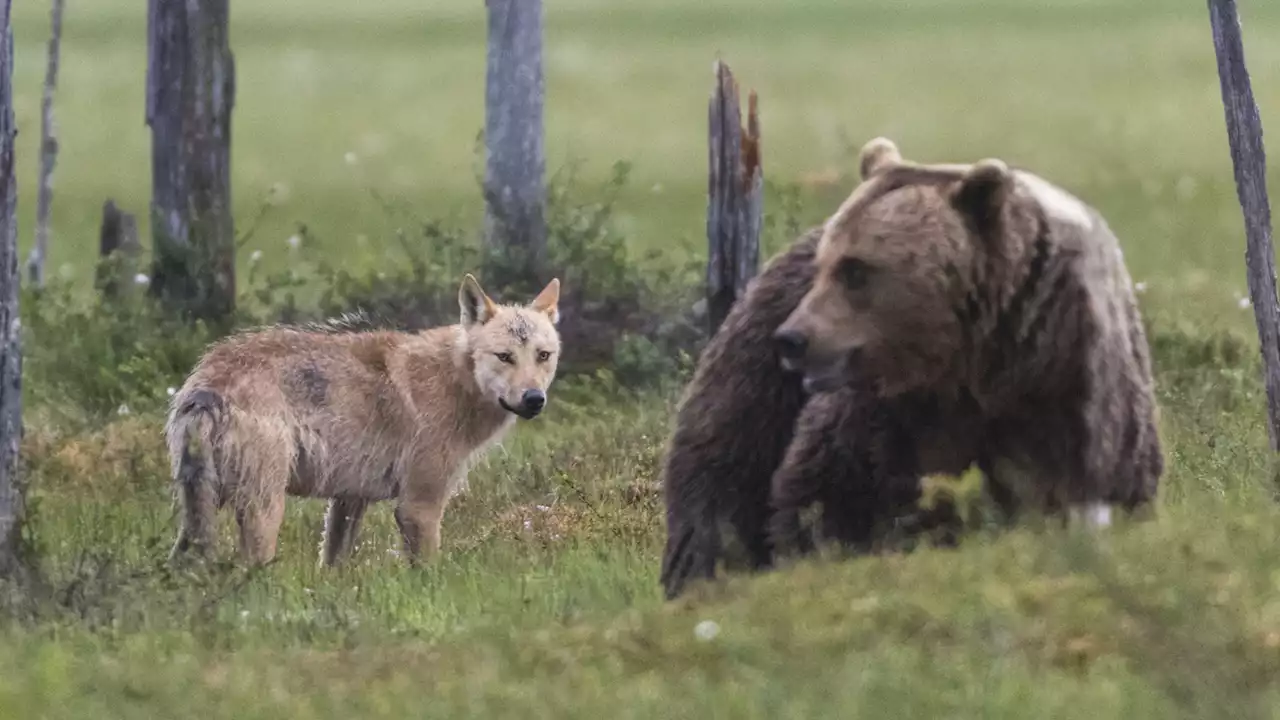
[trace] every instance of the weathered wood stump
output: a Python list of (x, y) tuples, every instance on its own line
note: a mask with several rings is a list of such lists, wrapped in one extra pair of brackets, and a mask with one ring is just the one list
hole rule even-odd
[(709, 107), (709, 171), (707, 223), (708, 253), (706, 277), (707, 316), (709, 335), (714, 335), (735, 302), (758, 271), (759, 247), (763, 208), (763, 182), (757, 97), (754, 91), (749, 94), (747, 128), (742, 127), (738, 86), (728, 65), (717, 61), (714, 68), (716, 80)]

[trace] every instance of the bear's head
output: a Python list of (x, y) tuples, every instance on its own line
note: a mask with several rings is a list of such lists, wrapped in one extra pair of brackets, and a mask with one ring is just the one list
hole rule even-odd
[(967, 331), (962, 317), (969, 292), (975, 282), (976, 256), (997, 250), (1004, 212), (1015, 179), (1011, 170), (1000, 160), (985, 160), (972, 165), (920, 165), (904, 161), (893, 142), (877, 137), (862, 148), (860, 162), (861, 182), (826, 224), (815, 257), (815, 277), (811, 289), (773, 336), (785, 368), (803, 373), (806, 390), (818, 393), (842, 385), (856, 373), (872, 379), (882, 395), (890, 396), (916, 388), (934, 387), (957, 373)]

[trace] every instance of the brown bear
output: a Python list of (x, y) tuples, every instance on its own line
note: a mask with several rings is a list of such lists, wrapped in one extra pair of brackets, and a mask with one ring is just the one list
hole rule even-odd
[[(750, 283), (701, 354), (694, 375), (682, 398), (665, 457), (662, 482), (667, 512), (667, 541), (660, 578), (668, 598), (676, 596), (690, 578), (713, 578), (717, 561), (723, 558), (730, 567), (759, 568), (768, 564), (771, 554), (767, 539), (771, 477), (787, 450), (795, 421), (807, 399), (798, 376), (784, 372), (778, 361), (772, 334), (798, 305), (812, 283), (814, 254), (820, 229), (812, 229), (770, 262)], [(725, 539), (734, 547), (723, 548)]]
[(664, 470), (668, 507), (668, 540), (661, 578), (671, 598), (693, 577), (712, 577), (726, 537), (743, 546), (748, 568), (768, 567), (778, 547), (808, 545), (796, 519), (800, 509), (816, 501), (823, 505), (822, 535), (850, 542), (868, 540), (876, 523), (901, 517), (918, 496), (918, 477), (929, 472), (958, 472), (975, 463), (985, 472), (993, 496), (1011, 513), (1028, 504), (1042, 511), (1082, 511), (1095, 522), (1108, 523), (1111, 504), (1131, 511), (1153, 499), (1163, 468), (1147, 342), (1118, 242), (1096, 210), (1032, 173), (990, 159), (973, 165), (919, 165), (903, 161), (892, 141), (877, 139), (865, 145), (859, 162), (863, 181), (821, 229), (810, 232), (764, 270), (706, 350), (680, 410)]
[[(907, 530), (930, 530), (953, 520), (946, 506), (927, 514), (917, 509), (918, 477), (905, 424), (864, 387), (849, 386), (810, 397), (797, 376), (781, 367), (772, 334), (797, 306), (812, 283), (814, 253), (822, 228), (814, 228), (801, 235), (789, 248), (772, 259), (753, 280), (705, 348), (678, 410), (662, 470), (668, 533), (660, 579), (668, 599), (676, 597), (690, 579), (711, 579), (719, 562), (731, 569), (763, 569), (773, 563), (775, 542), (806, 553), (820, 540), (834, 540), (855, 548), (866, 547), (887, 524)], [(771, 503), (791, 510), (816, 503), (823, 508), (815, 528), (802, 527), (796, 514), (771, 524)]]

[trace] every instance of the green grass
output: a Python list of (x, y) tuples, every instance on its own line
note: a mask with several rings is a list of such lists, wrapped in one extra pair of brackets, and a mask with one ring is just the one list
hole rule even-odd
[[(334, 573), (315, 568), (321, 504), (291, 504), (276, 565), (252, 574), (231, 567), (174, 576), (161, 567), (174, 530), (156, 412), (86, 426), (52, 422), (64, 409), (32, 405), (25, 451), (32, 472), (33, 535), (54, 592), (26, 622), (0, 624), (0, 717), (602, 717), (1271, 717), (1279, 710), (1280, 526), (1250, 312), (1237, 304), (1245, 290), (1242, 235), (1204, 6), (1163, 0), (951, 1), (945, 0), (547, 1), (547, 148), (553, 168), (573, 156), (598, 180), (617, 159), (635, 164), (618, 223), (635, 248), (699, 253), (705, 206), (705, 114), (712, 59), (721, 52), (744, 84), (760, 91), (767, 177), (780, 185), (850, 166), (849, 147), (886, 133), (913, 159), (961, 161), (994, 154), (1041, 171), (1101, 208), (1119, 235), (1152, 326), (1169, 467), (1156, 520), (1090, 538), (1036, 528), (970, 539), (959, 551), (812, 563), (757, 578), (739, 578), (674, 604), (661, 603), (656, 581), (664, 526), (656, 481), (674, 393), (631, 396), (582, 387), (555, 390), (546, 416), (521, 428), (480, 470), (445, 518), (445, 556), (417, 572), (401, 566), (388, 507), (371, 512), (357, 562)], [(404, 219), (387, 213), (371, 193), (407, 201), (415, 213), (475, 224), (480, 210), (472, 144), (482, 123), (484, 4), (470, 0), (384, 0), (374, 5), (321, 0), (235, 2), (232, 40), (240, 75), (233, 164), (236, 217), (245, 230), (274, 184), (287, 188), (239, 259), (260, 248), (269, 267), (285, 266), (294, 222), (307, 222), (330, 260), (372, 266)], [(101, 202), (110, 195), (146, 220), (150, 142), (142, 119), (145, 3), (103, 0), (68, 6), (58, 110), (62, 144), (55, 195), (52, 269), (87, 280)], [(31, 242), (46, 5), (15, 2), (23, 249)], [(1243, 2), (1248, 58), (1265, 125), (1280, 123), (1280, 5)], [(848, 189), (848, 181), (805, 189), (804, 220), (819, 219)], [(705, 642), (693, 630), (707, 620), (720, 632)], [(229, 558), (232, 525), (224, 517), (223, 553)]]

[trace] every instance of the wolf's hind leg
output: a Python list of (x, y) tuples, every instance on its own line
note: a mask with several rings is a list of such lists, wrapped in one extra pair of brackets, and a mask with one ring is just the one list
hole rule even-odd
[(333, 498), (329, 502), (324, 521), (324, 531), (321, 554), (321, 561), (324, 566), (335, 566), (352, 552), (356, 544), (363, 519), (369, 503), (365, 500), (346, 498)]

